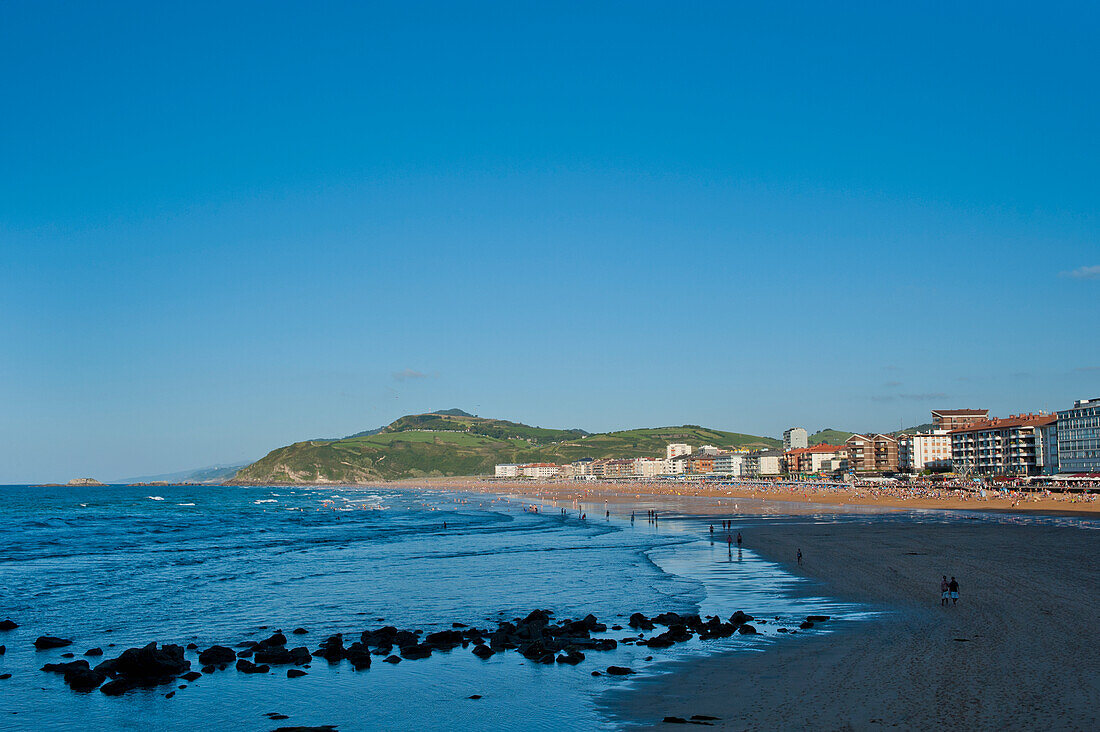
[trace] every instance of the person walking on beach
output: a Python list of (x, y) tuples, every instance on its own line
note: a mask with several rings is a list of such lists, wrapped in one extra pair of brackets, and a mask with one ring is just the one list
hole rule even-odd
[(797, 559), (797, 565), (801, 567), (803, 563), (803, 556), (802, 552), (800, 548), (798, 548), (796, 557)]
[(940, 590), (941, 590), (941, 606), (947, 606), (949, 597), (949, 584), (946, 574), (942, 578)]
[(959, 585), (955, 577), (952, 576), (948, 586), (953, 606), (957, 604), (959, 596)]
[(742, 535), (738, 531), (736, 539), (739, 549), (741, 548), (743, 541)]

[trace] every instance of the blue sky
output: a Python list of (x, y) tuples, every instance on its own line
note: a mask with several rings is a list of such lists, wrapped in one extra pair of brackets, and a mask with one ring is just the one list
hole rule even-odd
[(1076, 398), (1100, 396), (1100, 98), (1095, 5), (842, 3), (347, 3), (85, 4), (12, 1), (0, 10), (0, 461), (0, 482), (123, 477), (252, 459), (293, 440), (353, 433), (413, 412), (452, 407), (542, 425), (594, 430), (690, 423), (774, 436), (789, 425), (885, 430), (926, 421), (932, 407), (987, 407), (997, 414), (1066, 407)]

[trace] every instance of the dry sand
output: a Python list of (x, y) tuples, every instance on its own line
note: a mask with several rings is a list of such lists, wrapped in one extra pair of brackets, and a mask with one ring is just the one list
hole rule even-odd
[[(833, 634), (802, 633), (779, 641), (764, 653), (717, 656), (683, 666), (678, 672), (640, 683), (636, 690), (610, 698), (608, 712), (668, 730), (664, 716), (713, 715), (722, 729), (778, 730), (783, 729), (1100, 729), (1100, 578), (1097, 561), (1100, 530), (1068, 527), (977, 523), (929, 524), (850, 524), (753, 527), (745, 533), (747, 548), (821, 582), (817, 590), (890, 610), (879, 618)], [(940, 608), (939, 583), (942, 574), (955, 575), (962, 586), (957, 607)], [(804, 567), (793, 566), (797, 548), (805, 553)]]

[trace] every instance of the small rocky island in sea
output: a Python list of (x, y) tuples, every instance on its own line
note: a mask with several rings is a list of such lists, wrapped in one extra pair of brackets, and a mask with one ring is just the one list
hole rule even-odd
[(59, 483), (52, 483), (40, 484), (34, 487), (107, 487), (107, 484), (101, 482), (93, 478), (74, 478), (63, 484)]

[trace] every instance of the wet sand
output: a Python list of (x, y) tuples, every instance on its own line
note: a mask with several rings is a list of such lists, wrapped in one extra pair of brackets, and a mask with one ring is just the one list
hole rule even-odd
[[(754, 526), (745, 530), (746, 548), (817, 581), (814, 591), (871, 604), (887, 612), (876, 619), (826, 635), (810, 631), (780, 641), (763, 653), (712, 657), (680, 667), (676, 673), (641, 682), (635, 690), (606, 699), (608, 714), (662, 729), (676, 728), (661, 721), (666, 716), (712, 715), (718, 728), (739, 730), (812, 729), (1100, 729), (1100, 632), (1096, 631), (1100, 611), (1099, 530), (1043, 525), (877, 523), (854, 524)], [(942, 574), (959, 577), (961, 599), (956, 607), (940, 608), (939, 583)], [(798, 547), (805, 553), (804, 567), (798, 568), (793, 560)]]

